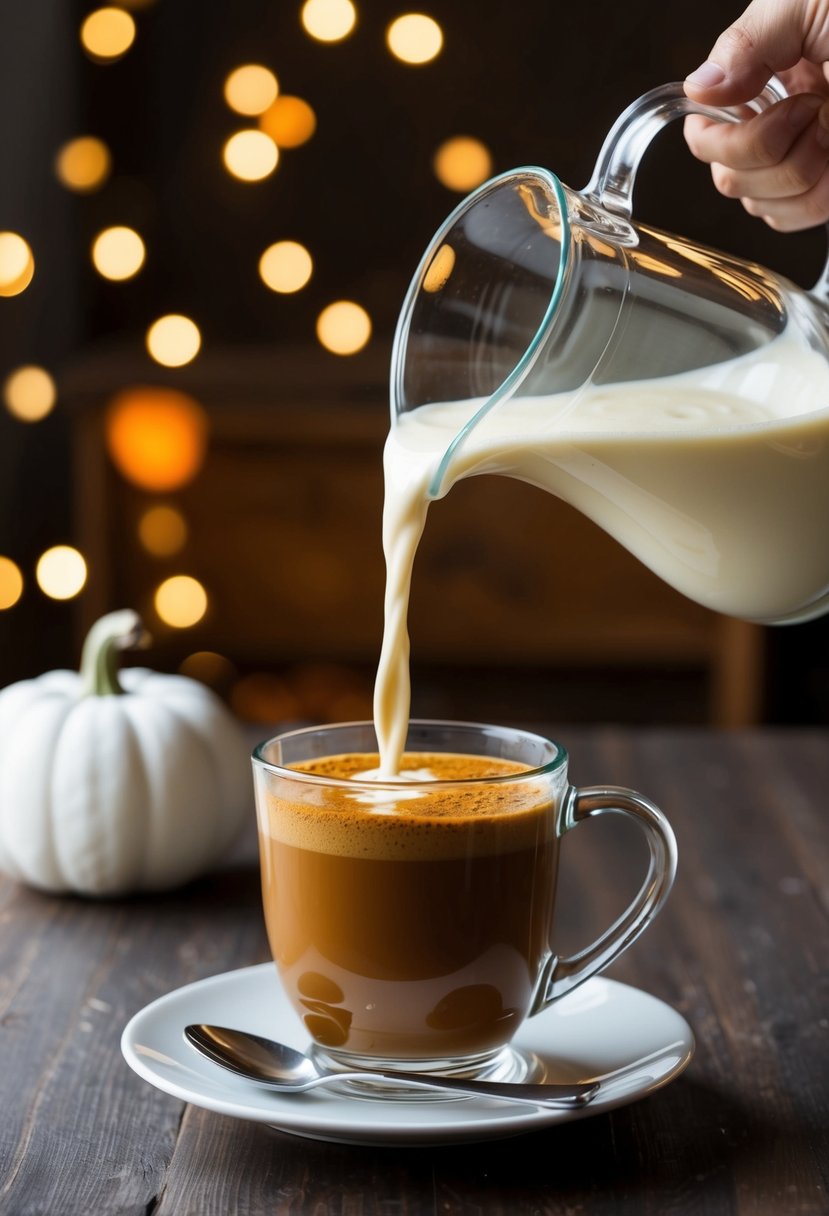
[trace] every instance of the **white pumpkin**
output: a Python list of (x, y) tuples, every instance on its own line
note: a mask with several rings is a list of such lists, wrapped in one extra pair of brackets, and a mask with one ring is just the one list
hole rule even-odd
[(107, 895), (175, 887), (207, 870), (226, 853), (252, 808), (250, 762), (243, 734), (220, 700), (195, 680), (136, 668), (117, 671), (117, 650), (139, 644), (143, 631), (137, 614), (127, 610), (106, 615), (91, 629), (84, 646), (80, 673), (57, 670), (0, 690), (0, 871), (46, 891)]

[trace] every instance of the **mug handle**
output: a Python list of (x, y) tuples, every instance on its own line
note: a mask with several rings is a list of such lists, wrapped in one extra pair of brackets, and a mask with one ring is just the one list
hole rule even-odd
[(635, 791), (613, 786), (593, 786), (578, 790), (570, 787), (563, 806), (560, 831), (562, 835), (583, 821), (607, 813), (621, 814), (633, 820), (644, 833), (649, 851), (649, 864), (645, 879), (638, 893), (623, 914), (591, 945), (571, 956), (551, 958), (539, 985), (530, 1014), (535, 1014), (605, 968), (639, 936), (662, 907), (671, 889), (676, 872), (677, 850), (674, 833), (665, 815), (654, 803)]

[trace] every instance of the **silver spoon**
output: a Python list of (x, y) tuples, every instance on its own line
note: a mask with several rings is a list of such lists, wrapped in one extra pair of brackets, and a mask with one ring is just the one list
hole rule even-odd
[(589, 1103), (601, 1087), (598, 1082), (563, 1085), (480, 1081), (423, 1074), (412, 1076), (405, 1072), (387, 1070), (344, 1072), (324, 1071), (306, 1055), (288, 1046), (251, 1033), (207, 1024), (192, 1024), (185, 1027), (185, 1038), (195, 1049), (215, 1063), (245, 1078), (283, 1092), (296, 1093), (335, 1081), (356, 1081), (371, 1082), (380, 1079), (428, 1090), (450, 1090), (464, 1094), (492, 1097), (505, 1101), (527, 1103), (543, 1107), (577, 1108)]

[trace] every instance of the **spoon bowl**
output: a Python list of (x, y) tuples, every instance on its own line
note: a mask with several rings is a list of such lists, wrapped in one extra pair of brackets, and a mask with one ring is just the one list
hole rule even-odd
[(573, 1109), (589, 1104), (601, 1088), (598, 1082), (559, 1084), (478, 1081), (471, 1079), (385, 1070), (352, 1072), (324, 1071), (303, 1052), (264, 1037), (239, 1030), (206, 1024), (188, 1024), (184, 1031), (185, 1038), (196, 1050), (214, 1063), (248, 1080), (284, 1093), (301, 1093), (321, 1085), (344, 1081), (370, 1083), (387, 1082), (396, 1087), (438, 1092), (449, 1091), (468, 1096), (483, 1096), (542, 1107)]

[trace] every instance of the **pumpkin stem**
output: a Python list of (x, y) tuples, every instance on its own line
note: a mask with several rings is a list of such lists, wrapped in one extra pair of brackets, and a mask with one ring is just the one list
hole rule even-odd
[(89, 631), (83, 646), (80, 669), (83, 695), (121, 695), (125, 691), (118, 680), (118, 650), (130, 649), (145, 643), (146, 638), (140, 617), (133, 611), (128, 609), (108, 614), (98, 620)]

